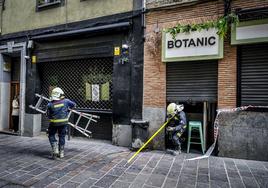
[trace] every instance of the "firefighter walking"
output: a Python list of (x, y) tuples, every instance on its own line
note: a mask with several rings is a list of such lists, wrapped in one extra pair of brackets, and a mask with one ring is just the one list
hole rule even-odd
[(166, 129), (168, 136), (169, 139), (171, 140), (175, 147), (174, 152), (175, 155), (181, 153), (181, 149), (182, 135), (185, 131), (186, 129), (186, 116), (184, 112), (183, 111), (184, 107), (181, 103), (181, 105), (174, 104), (176, 103), (172, 103), (168, 105), (167, 110), (167, 115), (169, 118), (174, 116), (174, 117), (169, 123)]
[[(51, 97), (51, 102), (48, 103), (47, 108), (47, 113), (49, 120), (48, 136), (52, 149), (52, 158), (55, 159), (56, 157), (63, 158), (64, 156), (65, 137), (66, 135), (68, 123), (68, 111), (76, 106), (76, 104), (72, 101), (68, 99), (65, 99), (63, 90), (62, 89), (57, 87), (52, 90)], [(59, 142), (57, 140), (55, 136), (58, 132)]]

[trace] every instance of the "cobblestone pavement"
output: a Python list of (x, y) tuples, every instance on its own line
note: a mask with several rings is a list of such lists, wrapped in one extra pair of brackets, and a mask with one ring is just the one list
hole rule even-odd
[(46, 187), (51, 188), (62, 187), (66, 188), (77, 187), (86, 188), (109, 187), (122, 188), (126, 187), (135, 188), (149, 188), (158, 187), (171, 188), (175, 187), (190, 188), (199, 187), (197, 188), (232, 187), (236, 188), (245, 187), (268, 187), (268, 162), (242, 160), (227, 158), (211, 157), (207, 159), (192, 161), (186, 161), (185, 159), (197, 156), (192, 154), (182, 154), (175, 157), (160, 151), (142, 152), (131, 164), (127, 164), (127, 160), (133, 155), (127, 148), (119, 147), (104, 142), (78, 139), (74, 139), (66, 142), (66, 158), (54, 160), (49, 159), (50, 147), (47, 138), (41, 137), (29, 138), (0, 134), (0, 187), (10, 188), (14, 187), (18, 188), (23, 187)]

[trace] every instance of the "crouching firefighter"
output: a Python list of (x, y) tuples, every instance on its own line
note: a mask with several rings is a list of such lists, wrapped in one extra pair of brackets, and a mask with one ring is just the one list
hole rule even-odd
[(181, 149), (182, 135), (185, 132), (186, 128), (186, 116), (184, 112), (183, 111), (184, 108), (183, 104), (179, 105), (175, 104), (176, 103), (172, 103), (168, 105), (167, 110), (167, 114), (168, 118), (174, 117), (173, 118), (169, 123), (166, 129), (168, 135), (168, 139), (171, 140), (175, 147), (174, 152), (171, 153), (173, 154), (179, 154), (181, 153)]
[[(54, 160), (56, 157), (63, 158), (64, 156), (64, 152), (65, 138), (67, 130), (68, 122), (68, 111), (76, 106), (76, 104), (72, 101), (68, 99), (65, 99), (63, 90), (62, 89), (57, 87), (52, 90), (51, 95), (51, 102), (48, 103), (47, 108), (47, 113), (49, 120), (48, 136), (52, 149), (52, 156), (51, 156)], [(56, 137), (55, 138), (56, 133), (58, 133), (59, 140), (58, 144)]]

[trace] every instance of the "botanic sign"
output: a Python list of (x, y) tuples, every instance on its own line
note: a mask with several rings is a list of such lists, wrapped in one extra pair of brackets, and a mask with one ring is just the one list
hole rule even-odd
[(194, 31), (186, 33), (181, 33), (177, 34), (175, 38), (169, 33), (163, 32), (162, 51), (162, 59), (164, 62), (175, 61), (189, 61), (194, 60), (215, 59), (219, 59), (223, 57), (223, 40), (217, 33), (217, 29), (213, 28), (207, 29), (209, 30)]

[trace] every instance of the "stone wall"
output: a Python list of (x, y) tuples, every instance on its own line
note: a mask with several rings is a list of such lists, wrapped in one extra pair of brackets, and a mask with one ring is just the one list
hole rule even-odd
[(218, 140), (219, 156), (238, 158), (247, 159), (261, 160), (268, 161), (268, 112), (237, 111), (239, 112), (222, 112), (219, 116), (219, 138)]

